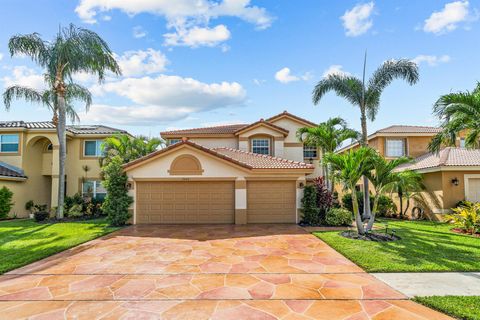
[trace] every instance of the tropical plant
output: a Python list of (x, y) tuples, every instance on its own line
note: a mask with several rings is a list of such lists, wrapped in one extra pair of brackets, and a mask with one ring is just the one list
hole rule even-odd
[(129, 207), (133, 202), (133, 198), (128, 195), (128, 190), (126, 186), (128, 178), (122, 168), (123, 160), (120, 156), (114, 156), (102, 169), (104, 178), (103, 185), (107, 191), (107, 195), (102, 206), (103, 213), (107, 214), (107, 219), (111, 225), (118, 226), (124, 225), (131, 216), (129, 212)]
[(0, 190), (0, 219), (4, 219), (8, 217), (8, 215), (10, 212), (14, 203), (12, 201), (13, 193), (10, 189), (5, 186), (3, 186)]
[[(315, 127), (303, 127), (297, 130), (297, 139), (307, 145), (319, 147), (322, 155), (327, 153), (336, 151), (341, 146), (343, 142), (349, 139), (358, 139), (359, 135), (357, 131), (348, 128), (346, 121), (339, 117), (331, 118), (324, 122), (320, 123)], [(326, 183), (330, 191), (332, 191), (334, 187), (334, 181), (330, 181), (329, 176), (328, 168), (322, 159), (322, 164), (325, 177)]]
[(480, 231), (480, 203), (473, 203), (467, 201), (462, 205), (458, 207), (452, 209), (453, 213), (445, 216), (445, 221), (451, 221), (455, 224), (459, 226), (463, 230), (468, 233), (473, 234)]
[(53, 107), (54, 113), (58, 113), (57, 133), (59, 141), (59, 181), (57, 218), (63, 218), (64, 207), (66, 142), (66, 118), (69, 103), (80, 97), (88, 106), (91, 102), (90, 93), (84, 88), (73, 83), (72, 76), (81, 72), (98, 76), (99, 83), (103, 81), (108, 71), (118, 75), (122, 73), (107, 43), (94, 32), (86, 29), (79, 28), (71, 24), (67, 27), (60, 28), (53, 41), (49, 42), (44, 40), (36, 33), (24, 35), (16, 35), (10, 38), (8, 46), (11, 56), (19, 55), (29, 57), (44, 69), (47, 91), (39, 95), (30, 90), (24, 90), (20, 87), (9, 90), (4, 94), (4, 100), (8, 109), (12, 98), (21, 97), (28, 101), (45, 103), (49, 101)]
[[(367, 119), (374, 121), (380, 107), (380, 99), (383, 91), (394, 79), (402, 79), (411, 85), (415, 84), (419, 78), (418, 66), (414, 62), (403, 59), (386, 61), (376, 70), (368, 81), (366, 81), (366, 59), (367, 55), (365, 55), (362, 80), (350, 74), (332, 74), (318, 82), (313, 91), (313, 102), (316, 106), (328, 91), (333, 91), (338, 95), (359, 108), (361, 125), (361, 134), (360, 145), (364, 146), (368, 146)], [(363, 182), (365, 190), (369, 190), (369, 182), (367, 177), (363, 177)], [(364, 217), (369, 217), (369, 205), (365, 206)], [(369, 204), (369, 199), (368, 194), (364, 194), (364, 202)]]
[(429, 145), (430, 152), (439, 152), (442, 146), (455, 146), (457, 138), (460, 132), (466, 131), (465, 142), (465, 147), (470, 148), (480, 148), (480, 81), (472, 92), (467, 91), (443, 95), (434, 103), (433, 113), (442, 121), (441, 125), (442, 131), (435, 136), (431, 141)]
[(334, 198), (333, 194), (326, 186), (324, 177), (317, 177), (313, 179), (313, 185), (314, 185), (316, 189), (317, 203), (317, 207), (324, 213), (326, 213), (334, 204)]
[(321, 223), (320, 214), (320, 210), (317, 206), (317, 192), (315, 186), (311, 185), (307, 185), (304, 189), (304, 193), (303, 197), (301, 201), (302, 205), (302, 214), (303, 212), (302, 222), (303, 224), (312, 225), (318, 225)]
[[(410, 170), (405, 170), (400, 172), (396, 173), (394, 183), (389, 185), (385, 190), (387, 192), (393, 192), (398, 194), (399, 200), (400, 209), (399, 210), (399, 214), (401, 218), (406, 215), (410, 206), (411, 199), (419, 192), (425, 189), (425, 187), (423, 184), (423, 177), (420, 173)], [(405, 200), (406, 202), (406, 207), (403, 206)]]
[(150, 138), (142, 136), (133, 137), (127, 134), (118, 134), (104, 140), (102, 147), (104, 156), (99, 160), (102, 166), (107, 163), (112, 157), (119, 156), (124, 163), (134, 160), (153, 152), (165, 144), (163, 140), (158, 138)]
[(353, 218), (352, 212), (343, 208), (332, 208), (327, 212), (325, 220), (327, 225), (334, 226), (350, 226), (352, 222)]
[(361, 147), (354, 150), (350, 150), (341, 154), (329, 153), (324, 156), (325, 160), (331, 167), (332, 173), (339, 182), (343, 184), (343, 188), (348, 191), (352, 192), (352, 196), (353, 212), (358, 233), (362, 235), (365, 234), (365, 230), (359, 208), (357, 194), (355, 191), (355, 187), (359, 180), (372, 169), (371, 158), (375, 156), (376, 152), (372, 149), (368, 147)]

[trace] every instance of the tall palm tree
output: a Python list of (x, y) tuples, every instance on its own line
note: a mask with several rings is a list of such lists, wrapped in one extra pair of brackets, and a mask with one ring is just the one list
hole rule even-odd
[(72, 80), (73, 75), (80, 72), (97, 75), (99, 83), (103, 81), (107, 72), (111, 72), (117, 75), (121, 74), (120, 68), (115, 59), (113, 54), (108, 45), (102, 38), (92, 31), (75, 26), (71, 23), (68, 27), (60, 28), (53, 41), (48, 42), (42, 39), (38, 33), (23, 35), (16, 35), (10, 38), (8, 46), (11, 56), (20, 55), (29, 57), (43, 69), (48, 90), (52, 92), (58, 114), (57, 133), (59, 141), (59, 178), (58, 201), (57, 218), (62, 219), (63, 217), (65, 186), (66, 133), (67, 100), (70, 95), (69, 91), (74, 91)]
[(434, 105), (433, 111), (435, 115), (439, 117), (442, 122), (441, 126), (442, 131), (435, 136), (431, 141), (428, 148), (433, 152), (438, 152), (442, 146), (455, 146), (458, 135), (461, 131), (466, 131), (465, 144), (466, 148), (480, 148), (480, 82), (472, 92), (467, 91), (465, 92), (452, 93), (441, 96)]
[(368, 147), (361, 147), (358, 149), (349, 151), (341, 154), (329, 153), (324, 156), (325, 161), (330, 165), (333, 175), (343, 184), (344, 188), (352, 193), (352, 201), (355, 220), (358, 233), (362, 235), (365, 234), (365, 230), (360, 212), (359, 211), (359, 206), (355, 187), (360, 178), (372, 170), (372, 165), (371, 158), (375, 156), (375, 151)]
[[(414, 62), (404, 59), (387, 61), (375, 70), (368, 82), (366, 80), (366, 64), (367, 54), (365, 54), (362, 80), (352, 75), (342, 74), (332, 74), (317, 83), (313, 91), (313, 102), (316, 106), (325, 94), (333, 90), (337, 95), (344, 98), (353, 105), (357, 106), (360, 112), (361, 130), (361, 138), (360, 143), (363, 147), (368, 145), (367, 116), (370, 121), (374, 121), (380, 107), (380, 100), (383, 90), (396, 79), (402, 79), (411, 85), (415, 84), (419, 78), (418, 66)], [(364, 191), (364, 218), (370, 217), (370, 201), (368, 192), (369, 188), (369, 183), (367, 178), (363, 176)]]
[(142, 136), (133, 137), (127, 134), (118, 134), (104, 140), (102, 145), (103, 155), (100, 159), (101, 166), (107, 164), (112, 157), (119, 156), (124, 163), (134, 160), (153, 152), (165, 144), (163, 140), (158, 138), (150, 138)]
[(320, 123), (315, 127), (303, 127), (297, 130), (297, 137), (299, 140), (307, 145), (315, 146), (320, 148), (322, 157), (322, 164), (325, 175), (327, 185), (331, 191), (334, 187), (334, 183), (333, 179), (330, 179), (328, 169), (323, 160), (323, 155), (334, 152), (341, 146), (343, 142), (349, 139), (358, 139), (359, 133), (352, 129), (348, 128), (345, 120), (339, 117), (335, 117), (333, 118), (329, 118), (327, 121)]

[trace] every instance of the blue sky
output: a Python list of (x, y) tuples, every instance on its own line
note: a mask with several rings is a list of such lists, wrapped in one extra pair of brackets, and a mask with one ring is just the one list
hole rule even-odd
[[(12, 84), (27, 85), (42, 89), (41, 71), (26, 58), (10, 58), (7, 47), (8, 40), (13, 34), (38, 32), (46, 39), (51, 39), (59, 26), (71, 23), (91, 29), (103, 37), (117, 55), (124, 74), (118, 78), (109, 77), (101, 87), (88, 75), (80, 75), (75, 79), (92, 90), (95, 102), (88, 114), (78, 106), (82, 124), (100, 123), (154, 136), (164, 129), (198, 127), (227, 123), (248, 123), (286, 110), (316, 122), (323, 121), (333, 116), (342, 116), (355, 128), (359, 128), (359, 110), (330, 93), (315, 107), (310, 100), (313, 86), (328, 72), (346, 72), (356, 75), (361, 74), (364, 51), (368, 50), (367, 72), (371, 73), (383, 61), (396, 58), (409, 58), (419, 62), (421, 79), (413, 88), (400, 81), (394, 82), (384, 93), (377, 120), (369, 125), (369, 132), (392, 124), (437, 125), (431, 114), (432, 105), (439, 95), (453, 91), (472, 89), (480, 78), (479, 10), (480, 1), (410, 1), (406, 0), (372, 1), (329, 1), (307, 0), (298, 1), (198, 0), (161, 1), (155, 0), (44, 0), (40, 1), (4, 0), (2, 4), (0, 38), (0, 89)], [(52, 116), (42, 107), (16, 102), (9, 113), (1, 109), (0, 120), (49, 120)]]

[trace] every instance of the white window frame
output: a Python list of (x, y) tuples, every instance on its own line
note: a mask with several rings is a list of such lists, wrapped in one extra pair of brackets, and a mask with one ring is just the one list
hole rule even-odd
[(182, 139), (168, 139), (168, 145), (170, 145), (178, 143), (182, 141)]
[[(104, 141), (100, 139), (91, 139), (89, 140), (84, 140), (83, 143), (83, 155), (84, 157), (97, 158), (101, 156), (102, 156), (101, 145)], [(96, 142), (96, 144), (95, 155), (87, 155), (86, 152), (86, 143), (89, 142)]]
[[(391, 158), (396, 158), (404, 156), (406, 156), (406, 140), (403, 138), (399, 138), (397, 139), (393, 138), (389, 138), (385, 140), (385, 156)], [(402, 145), (402, 154), (400, 155), (393, 155), (389, 154), (388, 142), (390, 141), (401, 141)]]
[[(251, 152), (254, 153), (260, 154), (271, 155), (271, 143), (270, 138), (252, 138), (251, 143)], [(264, 146), (254, 146), (255, 141), (266, 141), (268, 145)], [(254, 151), (255, 149), (256, 148), (267, 148), (267, 152), (269, 153), (259, 153)]]
[[(0, 153), (4, 153), (2, 154), (9, 153), (18, 153), (20, 148), (20, 135), (17, 133), (13, 133), (15, 134), (0, 134)], [(17, 142), (15, 143), (7, 142), (9, 143), (3, 143), (2, 141), (2, 137), (4, 136), (16, 136), (17, 138)], [(17, 150), (15, 151), (1, 151), (4, 144), (7, 145), (11, 145), (16, 144), (17, 146)]]
[[(85, 183), (89, 182), (93, 182), (93, 184), (92, 197), (95, 198), (97, 197), (97, 192), (98, 184), (101, 184), (101, 180), (92, 179), (88, 179), (82, 182), (81, 191), (83, 197), (86, 193), (85, 191), (84, 193), (84, 187)], [(105, 192), (101, 192), (100, 194), (105, 194), (106, 196), (106, 190)]]
[[(312, 146), (306, 145), (304, 143), (303, 148), (303, 155), (304, 159), (310, 159), (310, 158), (314, 159), (318, 159), (318, 148), (316, 146)], [(307, 156), (306, 157), (305, 152), (311, 152), (313, 151), (315, 152), (315, 156), (311, 157), (312, 156)]]

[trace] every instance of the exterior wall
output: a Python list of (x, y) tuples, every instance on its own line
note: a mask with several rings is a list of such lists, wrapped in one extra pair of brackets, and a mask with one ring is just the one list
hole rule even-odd
[(0, 180), (0, 188), (5, 186), (13, 192), (13, 200), (14, 204), (10, 213), (10, 217), (16, 216), (20, 218), (21, 217), (26, 217), (27, 215), (25, 208), (25, 201), (26, 203), (25, 197), (21, 195), (25, 189), (25, 181), (14, 181)]
[(415, 158), (425, 154), (429, 152), (428, 147), (429, 142), (433, 139), (429, 136), (418, 136), (416, 137), (407, 137), (407, 144), (408, 156)]
[(238, 139), (236, 137), (226, 138), (216, 137), (214, 138), (194, 138), (188, 139), (191, 141), (200, 145), (204, 146), (208, 148), (215, 148), (224, 147), (238, 149), (239, 147), (238, 143)]
[[(284, 136), (278, 132), (267, 127), (263, 126), (257, 127), (242, 133), (238, 137), (240, 150), (251, 152), (251, 140), (255, 138), (266, 138), (270, 139), (271, 156), (284, 157), (285, 153), (283, 144)], [(279, 148), (277, 151), (277, 147)]]

